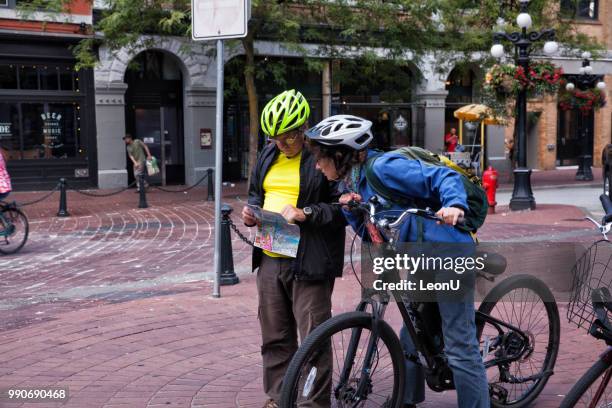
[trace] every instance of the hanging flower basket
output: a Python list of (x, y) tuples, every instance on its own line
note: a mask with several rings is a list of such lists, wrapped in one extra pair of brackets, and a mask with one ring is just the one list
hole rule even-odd
[(583, 115), (588, 115), (592, 111), (598, 110), (598, 109), (606, 105), (606, 97), (605, 90), (601, 90), (596, 87), (584, 90), (575, 89), (571, 91), (566, 90), (563, 85), (559, 94), (559, 108), (566, 111), (578, 109)]
[(526, 90), (528, 97), (532, 97), (541, 96), (545, 94), (556, 94), (559, 90), (561, 84), (563, 72), (562, 69), (549, 62), (541, 62), (533, 61), (526, 72), (523, 67), (512, 64), (496, 64), (492, 66), (486, 74), (482, 92), (483, 102), (492, 108), (497, 116), (503, 117), (514, 116), (514, 109), (511, 103), (516, 97), (519, 91)]

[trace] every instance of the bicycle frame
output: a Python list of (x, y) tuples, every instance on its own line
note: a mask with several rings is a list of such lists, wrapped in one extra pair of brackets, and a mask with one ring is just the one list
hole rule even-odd
[[(429, 328), (425, 322), (433, 321), (427, 315), (423, 315), (417, 310), (420, 303), (413, 302), (396, 291), (392, 291), (391, 295), (397, 304), (401, 317), (417, 351), (417, 355), (405, 357), (425, 367), (428, 386), (435, 391), (443, 391), (455, 388), (449, 366), (443, 352), (444, 346), (436, 346), (433, 342), (433, 336), (442, 337), (441, 326)], [(505, 366), (522, 358), (533, 350), (529, 336), (519, 328), (476, 310), (475, 318), (478, 325), (491, 324), (499, 333), (494, 342), (485, 344), (482, 354), (483, 361), (491, 349), (503, 347), (503, 356), (499, 356), (484, 363), (485, 370), (495, 366), (500, 366), (500, 380), (512, 383), (522, 383), (547, 377), (553, 374), (551, 370), (524, 378), (513, 376)], [(372, 334), (368, 343), (360, 378), (354, 395), (367, 395), (367, 388), (370, 382), (370, 369), (377, 350), (378, 334), (377, 336), (378, 322), (383, 319), (390, 297), (388, 293), (382, 295), (379, 301), (365, 295), (355, 310), (365, 312), (369, 304), (372, 310)], [(392, 223), (387, 222), (377, 223), (374, 217), (374, 202), (369, 202), (369, 217), (364, 217), (364, 226), (374, 243), (383, 243), (387, 235), (377, 229), (379, 225), (392, 228), (398, 226), (407, 216), (407, 211)], [(343, 367), (338, 385), (334, 391), (336, 397), (346, 384), (353, 366), (358, 343), (361, 337), (361, 329), (352, 329), (346, 361), (352, 362)], [(505, 336), (512, 332), (515, 336)], [(508, 354), (508, 349), (514, 351)]]
[(7, 209), (11, 208), (9, 204), (2, 202), (0, 202), (0, 226), (4, 227), (0, 230), (0, 239), (5, 238), (11, 235), (13, 231), (14, 227), (10, 220), (9, 220), (2, 214), (5, 209)]
[[(596, 391), (591, 403), (588, 408), (597, 408), (598, 404), (606, 389), (612, 377), (612, 367), (609, 367), (607, 370), (602, 379), (601, 383)], [(609, 365), (612, 366), (612, 346), (610, 346), (605, 352), (600, 355), (600, 359)]]
[[(450, 369), (441, 354), (436, 351), (437, 347), (430, 341), (430, 337), (422, 325), (426, 319), (417, 311), (416, 303), (408, 302), (408, 306), (400, 294), (392, 292), (393, 297), (397, 304), (400, 314), (417, 351), (417, 356), (408, 356), (412, 361), (425, 367), (429, 386), (436, 391), (441, 391), (454, 389), (452, 377), (444, 376)], [(377, 330), (378, 322), (382, 321), (391, 297), (387, 294), (377, 293), (381, 300), (376, 300), (371, 296), (364, 296), (356, 308), (357, 311), (366, 312), (369, 305), (372, 316), (372, 334), (369, 339), (359, 381), (353, 395), (367, 395), (372, 364), (376, 355), (378, 338)], [(500, 337), (507, 331), (518, 334), (522, 341), (516, 351), (503, 357), (490, 360), (485, 363), (485, 369), (498, 365), (508, 364), (522, 358), (532, 350), (529, 346), (529, 338), (523, 331), (516, 327), (484, 313), (476, 311), (476, 321), (490, 324), (498, 330)], [(361, 329), (353, 329), (347, 350), (346, 360), (351, 363), (343, 366), (338, 384), (334, 390), (334, 394), (338, 396), (346, 384), (352, 369), (357, 350), (357, 346), (361, 338)], [(549, 371), (523, 378), (512, 376), (508, 370), (500, 370), (504, 375), (503, 381), (511, 383), (520, 383), (537, 380), (553, 374)], [(498, 342), (490, 345), (494, 348), (502, 343)], [(436, 327), (437, 333), (441, 335), (441, 327)], [(487, 350), (483, 350), (483, 356), (487, 356)], [(609, 357), (612, 358), (612, 350)]]

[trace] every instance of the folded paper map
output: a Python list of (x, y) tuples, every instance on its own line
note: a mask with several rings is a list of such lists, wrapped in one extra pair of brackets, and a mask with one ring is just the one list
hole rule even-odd
[(253, 212), (257, 221), (257, 233), (254, 242), (255, 246), (268, 251), (291, 257), (296, 257), (297, 252), (300, 239), (300, 228), (294, 224), (290, 224), (283, 218), (281, 214), (265, 210), (257, 206), (251, 205), (247, 205)]

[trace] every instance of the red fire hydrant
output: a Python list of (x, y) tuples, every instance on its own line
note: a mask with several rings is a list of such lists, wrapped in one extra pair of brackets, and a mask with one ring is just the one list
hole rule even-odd
[(495, 198), (496, 196), (496, 190), (498, 187), (498, 171), (491, 166), (490, 166), (483, 172), (483, 187), (486, 193), (489, 206), (488, 211), (489, 215), (495, 213), (495, 207), (497, 203)]

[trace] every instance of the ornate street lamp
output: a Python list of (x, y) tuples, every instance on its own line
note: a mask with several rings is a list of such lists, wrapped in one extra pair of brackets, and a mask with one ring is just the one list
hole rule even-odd
[[(528, 0), (520, 0), (520, 13), (515, 20), (522, 31), (512, 33), (498, 32), (493, 34), (494, 44), (491, 49), (492, 56), (496, 58), (504, 57), (504, 49), (501, 41), (506, 40), (514, 44), (517, 52), (516, 63), (523, 68), (525, 72), (529, 72), (530, 55), (533, 50), (532, 44), (541, 40), (547, 40), (543, 48), (545, 54), (554, 54), (559, 47), (554, 40), (554, 30), (548, 29), (537, 32), (526, 32), (532, 26), (532, 18), (527, 12)], [(517, 147), (518, 167), (514, 171), (514, 187), (510, 205), (511, 210), (535, 209), (536, 205), (532, 190), (530, 177), (532, 170), (527, 167), (526, 135), (527, 129), (527, 89), (521, 89), (518, 93), (516, 101), (517, 114), (516, 121), (518, 141)]]
[[(582, 140), (582, 153), (578, 159), (578, 168), (575, 179), (581, 181), (593, 181), (593, 175), (591, 170), (592, 160), (592, 144), (589, 143), (589, 127), (585, 123), (585, 113), (581, 112), (575, 116), (577, 121), (576, 128), (578, 139)], [(577, 88), (582, 91), (596, 87), (601, 90), (605, 89), (607, 85), (603, 81), (603, 75), (593, 75), (590, 63), (591, 54), (585, 51), (582, 55), (583, 61), (578, 74), (565, 75), (568, 81), (566, 88), (567, 92), (572, 92)]]

